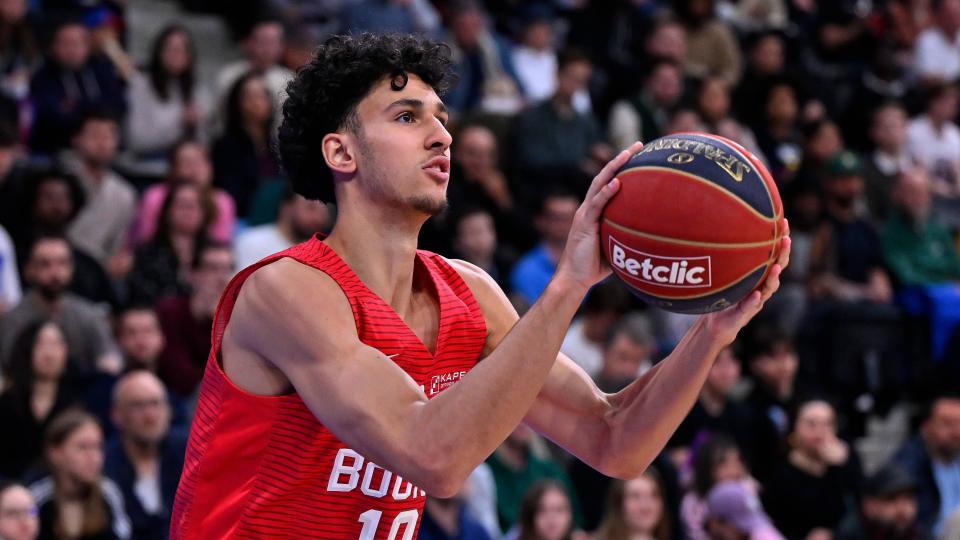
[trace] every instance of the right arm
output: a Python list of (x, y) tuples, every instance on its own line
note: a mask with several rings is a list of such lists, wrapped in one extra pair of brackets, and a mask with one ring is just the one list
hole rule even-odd
[(638, 144), (611, 161), (595, 179), (575, 219), (565, 251), (555, 275), (540, 298), (491, 353), (455, 385), (429, 400), (410, 376), (378, 350), (363, 344), (358, 337), (351, 307), (333, 279), (320, 271), (283, 259), (258, 271), (249, 278), (238, 298), (224, 342), (278, 368), (322, 424), (354, 450), (439, 497), (454, 496), (472, 470), (492, 453), (524, 418), (541, 389), (553, 365), (568, 326), (589, 286), (611, 272), (600, 260), (597, 229), (601, 210), (620, 184), (611, 180), (614, 172), (639, 150)]

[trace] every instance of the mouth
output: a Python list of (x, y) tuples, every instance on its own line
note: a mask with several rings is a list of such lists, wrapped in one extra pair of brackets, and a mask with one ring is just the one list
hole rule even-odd
[(438, 183), (444, 183), (449, 180), (450, 160), (447, 156), (436, 156), (425, 163), (422, 169)]

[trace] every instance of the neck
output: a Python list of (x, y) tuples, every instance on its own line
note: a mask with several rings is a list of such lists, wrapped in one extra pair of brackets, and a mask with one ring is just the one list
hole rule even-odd
[(803, 471), (813, 476), (821, 476), (826, 472), (827, 466), (822, 460), (811, 456), (807, 453), (797, 449), (790, 451), (788, 458), (791, 464)]
[(368, 287), (382, 298), (402, 316), (405, 307), (409, 305), (413, 289), (413, 277), (418, 235), (424, 220), (422, 215), (413, 215), (409, 210), (387, 209), (358, 201), (357, 205), (346, 203), (325, 243), (339, 255)]
[(88, 178), (98, 185), (103, 181), (107, 168), (92, 160), (84, 159), (83, 162), (84, 169)]
[(52, 315), (59, 310), (61, 305), (63, 296), (62, 294), (52, 299), (35, 292), (35, 295), (41, 307), (48, 315)]
[(703, 389), (700, 395), (700, 401), (706, 411), (712, 416), (719, 416), (723, 411), (726, 401), (726, 396), (716, 391), (708, 385), (703, 387)]
[(145, 465), (153, 465), (157, 460), (159, 452), (159, 444), (154, 442), (148, 442), (138, 441), (130, 437), (124, 437), (123, 442), (123, 446), (126, 454), (134, 465), (138, 470)]
[(653, 540), (653, 535), (648, 532), (644, 531), (635, 531), (630, 534), (630, 540)]
[(563, 116), (567, 116), (573, 113), (572, 101), (572, 97), (558, 94), (553, 97), (552, 102), (555, 110)]
[(546, 239), (543, 242), (552, 261), (556, 262), (559, 261), (561, 255), (564, 249), (564, 241), (557, 242)]
[(521, 470), (525, 468), (527, 460), (527, 448), (506, 442), (498, 447), (495, 451), (499, 458), (509, 467), (516, 470)]
[(244, 130), (250, 138), (254, 141), (255, 145), (259, 147), (265, 143), (262, 124), (258, 121), (254, 120), (246, 120), (244, 123)]
[(828, 201), (828, 205), (829, 213), (835, 218), (843, 222), (848, 222), (853, 220), (856, 216), (854, 205), (848, 207), (839, 205), (832, 201)]
[(61, 492), (67, 499), (76, 500), (82, 497), (87, 486), (75, 480), (66, 474), (59, 474), (58, 482)]

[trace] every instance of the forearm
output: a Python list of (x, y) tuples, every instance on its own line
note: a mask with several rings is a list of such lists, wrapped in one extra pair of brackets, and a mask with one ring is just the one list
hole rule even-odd
[(453, 387), (437, 396), (420, 408), (415, 420), (418, 426), (417, 432), (435, 434), (431, 441), (438, 459), (446, 459), (456, 475), (467, 475), (477, 463), (484, 460), (520, 423), (538, 395), (557, 357), (564, 335), (585, 291), (561, 278), (554, 278), (528, 312), (519, 320), (490, 354)]
[(641, 378), (610, 398), (611, 410), (607, 413), (605, 442), (596, 446), (600, 453), (596, 458), (598, 464), (610, 475), (628, 477), (640, 473), (657, 455), (692, 408), (713, 363), (724, 345), (707, 331), (704, 321), (700, 319), (683, 338), (672, 353)]

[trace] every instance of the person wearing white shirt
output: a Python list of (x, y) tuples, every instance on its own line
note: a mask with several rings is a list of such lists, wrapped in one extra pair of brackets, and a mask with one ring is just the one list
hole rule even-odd
[(960, 129), (952, 120), (958, 112), (958, 100), (960, 93), (956, 87), (950, 84), (943, 84), (935, 87), (930, 91), (925, 113), (910, 121), (907, 132), (907, 145), (909, 154), (934, 177), (934, 192), (938, 195), (946, 197), (960, 196)]
[(331, 223), (331, 217), (326, 206), (318, 201), (306, 199), (288, 190), (281, 201), (276, 222), (246, 229), (237, 236), (235, 243), (235, 255), (238, 268), (243, 268), (256, 262), (264, 257), (283, 250), (308, 239), (316, 232), (323, 230)]
[(918, 77), (922, 80), (931, 81), (951, 81), (960, 77), (960, 0), (940, 0), (933, 2), (935, 10), (934, 25), (920, 33), (916, 40), (914, 47), (914, 69)]
[(19, 303), (22, 293), (19, 280), (17, 266), (17, 261), (12, 241), (6, 230), (0, 225), (0, 315)]

